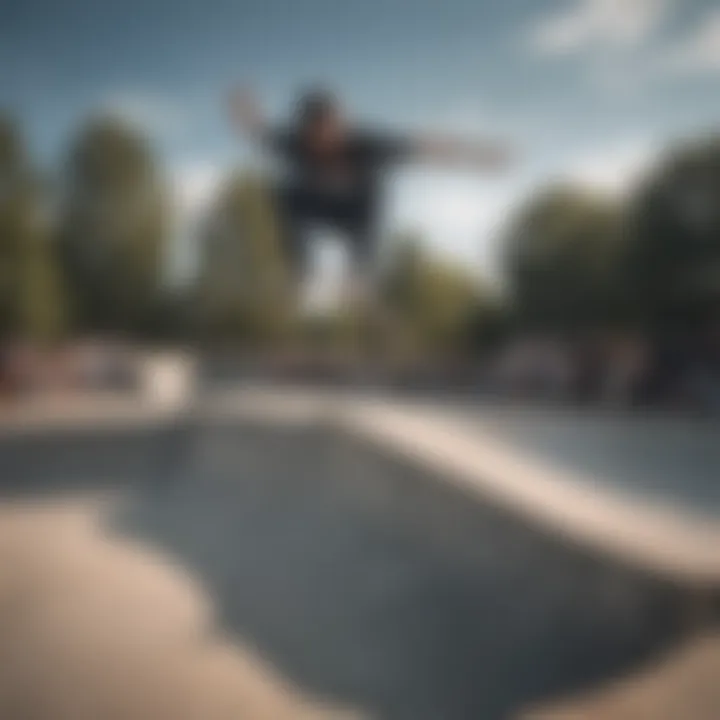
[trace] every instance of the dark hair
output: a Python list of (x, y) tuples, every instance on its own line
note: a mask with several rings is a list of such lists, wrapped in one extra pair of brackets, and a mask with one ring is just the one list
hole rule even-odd
[(322, 89), (314, 89), (305, 92), (301, 95), (296, 105), (295, 116), (295, 121), (298, 127), (303, 129), (311, 126), (320, 120), (326, 117), (337, 109), (337, 102), (333, 94), (326, 90)]

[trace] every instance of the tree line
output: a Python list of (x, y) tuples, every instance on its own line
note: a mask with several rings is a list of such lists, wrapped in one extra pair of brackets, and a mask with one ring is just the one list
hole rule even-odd
[[(243, 172), (227, 177), (197, 230), (200, 256), (196, 279), (180, 293), (168, 285), (165, 272), (172, 235), (172, 208), (166, 180), (150, 142), (135, 129), (109, 116), (90, 119), (73, 138), (56, 174), (36, 169), (18, 127), (5, 117), (0, 126), (0, 337), (52, 342), (69, 335), (111, 333), (146, 340), (186, 340), (230, 342), (251, 346), (275, 346), (303, 333), (335, 346), (344, 342), (352, 319), (342, 312), (310, 322), (300, 319), (280, 248), (280, 233), (263, 178)], [(607, 331), (632, 332), (656, 339), (697, 333), (717, 321), (720, 295), (720, 138), (707, 137), (673, 146), (660, 157), (654, 170), (625, 197), (613, 198), (574, 184), (553, 185), (530, 197), (507, 221), (502, 240), (502, 288), (491, 292), (473, 270), (432, 253), (417, 236), (393, 237), (380, 282), (382, 300), (394, 325), (393, 340), (418, 352), (473, 355), (523, 333), (570, 339)]]

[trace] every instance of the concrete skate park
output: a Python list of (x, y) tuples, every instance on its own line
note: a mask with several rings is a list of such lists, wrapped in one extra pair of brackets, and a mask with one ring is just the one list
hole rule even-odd
[(390, 395), (207, 383), (181, 403), (120, 398), (33, 407), (0, 422), (0, 655), (0, 718), (395, 718), (402, 720), (485, 718), (711, 718), (719, 706), (720, 646), (716, 633), (720, 556), (720, 448), (717, 424), (696, 419), (642, 418), (490, 406), (479, 401), (399, 398)]

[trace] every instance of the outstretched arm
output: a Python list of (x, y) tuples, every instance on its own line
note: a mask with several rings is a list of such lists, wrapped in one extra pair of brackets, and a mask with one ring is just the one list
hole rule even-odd
[(434, 164), (457, 165), (489, 171), (502, 171), (511, 166), (515, 158), (515, 153), (509, 146), (503, 143), (491, 141), (467, 141), (448, 137), (428, 135), (415, 138), (412, 143), (415, 156), (421, 161), (426, 161)]

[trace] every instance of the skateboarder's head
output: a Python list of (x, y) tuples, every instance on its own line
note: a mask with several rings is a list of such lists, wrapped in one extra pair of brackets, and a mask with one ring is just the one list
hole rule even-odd
[(297, 127), (304, 140), (311, 146), (313, 150), (322, 151), (330, 150), (342, 142), (346, 129), (345, 123), (340, 105), (335, 97), (327, 91), (315, 89), (304, 93), (300, 96), (296, 109), (296, 119)]

